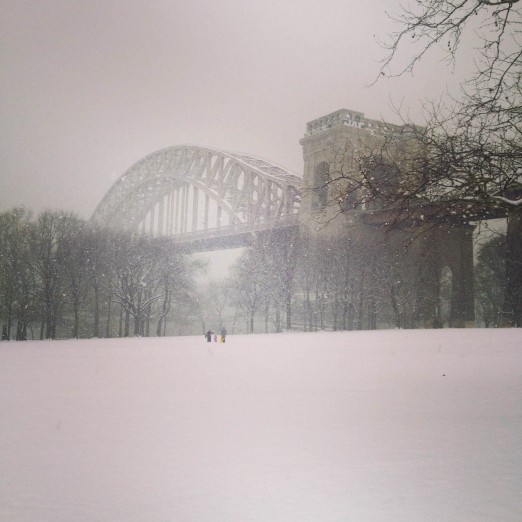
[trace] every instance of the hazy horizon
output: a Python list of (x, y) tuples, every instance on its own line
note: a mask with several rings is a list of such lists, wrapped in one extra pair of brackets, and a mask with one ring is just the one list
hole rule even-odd
[(81, 217), (88, 219), (109, 188), (133, 164), (154, 151), (175, 145), (192, 144), (262, 157), (302, 175), (302, 152), (299, 144), (307, 122), (344, 107), (364, 113), (367, 118), (398, 122), (394, 107), (400, 107), (403, 116), (422, 122), (422, 101), (426, 98), (439, 98), (447, 88), (456, 88), (467, 66), (463, 60), (454, 71), (434, 56), (421, 64), (414, 74), (398, 80), (383, 79), (372, 86), (385, 50), (378, 44), (395, 28), (384, 10), (399, 11), (399, 2), (382, 0), (370, 3), (308, 0), (301, 2), (268, 0), (257, 2), (226, 0), (220, 2), (140, 1), (82, 2), (54, 0), (43, 3), (36, 0), (0, 0), (3, 15), (0, 21), (1, 62), (0, 165), (0, 211), (22, 205), (36, 212), (49, 208), (76, 212)]

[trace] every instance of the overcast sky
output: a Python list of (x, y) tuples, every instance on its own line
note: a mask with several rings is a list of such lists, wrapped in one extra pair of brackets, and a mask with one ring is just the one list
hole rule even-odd
[(244, 152), (274, 161), (301, 175), (303, 166), (300, 140), (304, 134), (306, 122), (341, 108), (362, 111), (367, 117), (397, 121), (392, 105), (399, 105), (419, 122), (421, 100), (436, 97), (459, 82), (459, 77), (435, 58), (422, 64), (414, 76), (398, 80), (383, 80), (368, 88), (378, 74), (379, 60), (385, 54), (375, 38), (383, 39), (395, 28), (384, 10), (397, 12), (400, 2), (391, 0), (0, 0), (0, 97), (0, 211), (22, 205), (37, 212), (47, 208), (71, 210), (88, 219), (110, 186), (132, 165), (146, 155), (164, 147), (185, 144), (203, 145), (233, 152)]

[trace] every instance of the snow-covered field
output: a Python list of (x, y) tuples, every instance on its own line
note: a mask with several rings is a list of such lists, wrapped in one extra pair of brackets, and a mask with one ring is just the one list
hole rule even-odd
[(230, 336), (225, 344), (206, 343), (202, 337), (0, 343), (0, 521), (5, 522), (363, 522), (520, 522), (522, 518), (522, 330), (474, 330), (394, 331)]

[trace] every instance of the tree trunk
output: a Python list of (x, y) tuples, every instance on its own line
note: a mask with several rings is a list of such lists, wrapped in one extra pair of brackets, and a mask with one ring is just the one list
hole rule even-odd
[(27, 319), (24, 313), (18, 319), (16, 336), (16, 340), (20, 341), (27, 340)]
[(140, 330), (141, 318), (139, 313), (134, 316), (134, 336), (139, 336), (140, 334)]
[(123, 333), (123, 316), (124, 310), (123, 312), (123, 308), (120, 304), (119, 324), (118, 329), (118, 337), (121, 338)]
[(355, 299), (355, 283), (354, 279), (352, 279), (350, 285), (351, 286), (350, 293), (350, 305), (351, 313), (349, 313), (348, 318), (348, 323), (347, 327), (349, 331), (353, 331), (354, 329), (354, 318), (356, 310)]
[(376, 303), (375, 298), (372, 294), (369, 298), (368, 309), (368, 329), (371, 330), (376, 330), (377, 326), (377, 307)]
[(48, 339), (52, 338), (52, 319), (51, 306), (50, 302), (46, 302), (46, 308), (45, 329), (45, 338)]
[(289, 296), (286, 301), (286, 329), (287, 331), (291, 331), (292, 327), (292, 308), (291, 297)]
[(402, 328), (401, 314), (399, 308), (396, 297), (395, 290), (393, 283), (392, 282), (390, 289), (390, 298), (393, 310), (395, 315), (395, 319), (396, 327), (400, 329)]
[(310, 298), (310, 292), (308, 287), (306, 290), (306, 307), (304, 319), (304, 331), (307, 331), (306, 325), (308, 324), (308, 331), (312, 332), (312, 308)]
[(73, 313), (74, 319), (73, 323), (72, 338), (76, 338), (76, 340), (79, 336), (79, 318), (80, 314), (79, 309), (79, 304), (78, 299), (75, 298), (73, 301)]
[(170, 293), (166, 287), (165, 290), (165, 294), (162, 306), (162, 310), (159, 317), (157, 325), (156, 334), (159, 338), (163, 334), (164, 337), (165, 335), (166, 317), (170, 308)]
[(145, 327), (143, 331), (142, 329), (142, 333), (145, 332), (145, 336), (148, 337), (150, 336), (150, 323), (151, 319), (150, 314), (150, 306), (149, 309), (146, 313), (147, 313), (145, 320)]
[(56, 312), (55, 312), (52, 317), (51, 324), (51, 329), (49, 337), (51, 339), (56, 339), (57, 321), (58, 320)]
[(357, 329), (359, 330), (363, 330), (363, 323), (364, 301), (364, 293), (365, 287), (364, 285), (365, 273), (363, 270), (361, 277), (361, 281), (359, 299), (358, 318), (358, 322)]
[(12, 319), (11, 316), (12, 311), (11, 307), (11, 303), (10, 302), (7, 312), (7, 330), (6, 334), (7, 336), (7, 340), (10, 340), (11, 336)]
[(111, 336), (110, 330), (111, 326), (111, 301), (109, 300), (107, 304), (108, 307), (107, 312), (106, 331), (105, 337), (108, 338), (112, 337)]
[(98, 339), (99, 335), (99, 316), (100, 318), (99, 309), (99, 289), (97, 284), (93, 284), (94, 294), (94, 320), (93, 337)]
[(130, 313), (126, 310), (125, 311), (124, 333), (124, 336), (127, 337), (129, 336), (130, 330)]

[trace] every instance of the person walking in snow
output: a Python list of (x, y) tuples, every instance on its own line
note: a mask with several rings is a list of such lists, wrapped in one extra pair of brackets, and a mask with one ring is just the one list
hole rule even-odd
[(223, 326), (221, 329), (221, 342), (224, 343), (225, 343), (225, 339), (227, 334), (227, 331), (225, 327)]
[(208, 330), (205, 335), (207, 342), (211, 342), (213, 332), (210, 330)]

